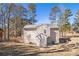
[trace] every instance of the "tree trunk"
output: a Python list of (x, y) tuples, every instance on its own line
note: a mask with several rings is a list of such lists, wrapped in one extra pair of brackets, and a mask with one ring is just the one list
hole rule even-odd
[(17, 36), (17, 20), (16, 22), (17, 19), (15, 17), (15, 31), (14, 32), (16, 38)]
[[(4, 17), (4, 40), (6, 40), (6, 19)], [(4, 14), (4, 16), (5, 16), (5, 15)]]
[(10, 8), (9, 6), (8, 17), (7, 23), (8, 27), (7, 26), (8, 30), (7, 28), (7, 33), (8, 37), (7, 35), (7, 40), (10, 40), (9, 35), (9, 26), (10, 14)]

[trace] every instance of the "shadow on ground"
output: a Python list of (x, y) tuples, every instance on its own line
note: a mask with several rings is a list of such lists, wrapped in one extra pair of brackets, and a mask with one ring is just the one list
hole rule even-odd
[(40, 50), (36, 47), (27, 45), (6, 45), (9, 43), (5, 44), (0, 44), (0, 56), (19, 56), (23, 55), (21, 56), (34, 54), (36, 55), (36, 51), (37, 52)]
[[(75, 54), (73, 53), (73, 54), (69, 54), (69, 53), (68, 54), (67, 53), (65, 54), (65, 52), (71, 52), (72, 53), (71, 49), (70, 49), (71, 47), (69, 46), (70, 48), (64, 46), (61, 46), (62, 48), (58, 48), (58, 49), (52, 48), (53, 49), (45, 48), (45, 50), (42, 51), (42, 50), (39, 49), (39, 47), (33, 46), (32, 45), (26, 45), (22, 43), (18, 43), (17, 45), (16, 43), (12, 43), (12, 42), (10, 42), (8, 43), (8, 42), (6, 43), (4, 42), (4, 43), (0, 43), (0, 56), (42, 56), (42, 55), (49, 55), (50, 53), (53, 56), (55, 54), (55, 55), (63, 55), (64, 54), (64, 55), (76, 55), (76, 56), (79, 56), (79, 54)], [(78, 52), (78, 50), (76, 52)], [(62, 49), (62, 48), (64, 48)], [(53, 53), (55, 53), (53, 54)], [(73, 47), (73, 46), (72, 47)], [(64, 52), (64, 53), (63, 52)], [(61, 53), (61, 54), (60, 53)]]

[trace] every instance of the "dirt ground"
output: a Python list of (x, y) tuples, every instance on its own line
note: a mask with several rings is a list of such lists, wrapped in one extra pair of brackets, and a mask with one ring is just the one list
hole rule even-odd
[(31, 44), (18, 43), (14, 42), (0, 42), (0, 56), (79, 56), (79, 47), (75, 44), (63, 44), (53, 45), (46, 48), (40, 48), (35, 46)]

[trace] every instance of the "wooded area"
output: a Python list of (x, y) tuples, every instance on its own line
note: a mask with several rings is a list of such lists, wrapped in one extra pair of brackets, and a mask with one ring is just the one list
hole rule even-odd
[(6, 40), (10, 40), (10, 36), (15, 36), (13, 37), (21, 36), (22, 30), (23, 27), (27, 24), (33, 24), (37, 21), (35, 20), (36, 14), (36, 8), (35, 4), (29, 4), (28, 7), (28, 11), (26, 8), (19, 4), (8, 4), (4, 3), (6, 4), (0, 4), (0, 27), (4, 32), (4, 39)]
[[(58, 6), (53, 6), (51, 7), (53, 8), (47, 7), (50, 8), (50, 13), (47, 15), (50, 17), (48, 17), (50, 21), (50, 24), (53, 26), (57, 25), (59, 27), (57, 28), (53, 28), (58, 31), (58, 34), (59, 38), (67, 38), (66, 37), (69, 39), (66, 39), (72, 42), (68, 42), (63, 44), (60, 43), (59, 45), (59, 43), (52, 46), (53, 45), (49, 46), (45, 47), (47, 48), (42, 48), (41, 50), (41, 48), (34, 45), (30, 42), (30, 44), (26, 44), (23, 42), (19, 42), (18, 44), (17, 40), (20, 40), (23, 34), (23, 29), (25, 25), (35, 25), (33, 24), (37, 25), (36, 22), (38, 23), (39, 20), (36, 18), (39, 14), (38, 15), (37, 11), (39, 12), (37, 8), (38, 8), (37, 4), (32, 3), (26, 4), (28, 6), (23, 6), (22, 4), (14, 3), (0, 3), (0, 55), (12, 55), (10, 56), (14, 55), (13, 56), (17, 55), (15, 56), (20, 55), (22, 56), (27, 55), (56, 55), (54, 56), (59, 55), (79, 55), (79, 51), (78, 53), (79, 49), (79, 10), (75, 11), (74, 10), (75, 14), (71, 11), (73, 10), (69, 8), (66, 8), (64, 7), (63, 11), (61, 7), (57, 5)], [(33, 30), (34, 32), (35, 27), (34, 29), (32, 28), (29, 29), (25, 28), (25, 30)], [(76, 15), (73, 18), (74, 22), (72, 23), (71, 24), (72, 18), (73, 15)], [(9, 41), (13, 39), (17, 42)], [(68, 37), (67, 34), (72, 36), (74, 37)], [(74, 34), (74, 31), (76, 36), (72, 35)], [(43, 37), (44, 35), (42, 34), (43, 39), (45, 37)], [(55, 35), (53, 34), (54, 37), (58, 35)], [(45, 21), (47, 20), (43, 19), (41, 19)], [(44, 10), (40, 9), (40, 10), (44, 11), (45, 9)], [(46, 30), (43, 31), (46, 33)], [(41, 29), (44, 27), (40, 27)], [(62, 42), (63, 39), (60, 41)], [(46, 12), (45, 12), (46, 14), (48, 13)], [(57, 34), (57, 32), (54, 33)], [(43, 43), (42, 41), (44, 40), (40, 41)], [(43, 13), (42, 11), (42, 13), (41, 16)], [(31, 27), (33, 26), (28, 26)], [(39, 29), (38, 31), (40, 32)], [(36, 31), (35, 33), (37, 34)], [(41, 6), (42, 8), (42, 5)], [(53, 30), (52, 31), (53, 33)], [(40, 36), (41, 38), (41, 35)], [(47, 44), (47, 41), (46, 42)]]
[[(15, 37), (23, 35), (22, 34), (22, 30), (25, 25), (30, 24), (35, 24), (38, 20), (36, 18), (38, 14), (36, 14), (37, 8), (36, 4), (30, 3), (27, 8), (21, 5), (22, 4), (18, 4), (10, 3), (12, 4), (2, 3), (4, 4), (0, 4), (0, 27), (4, 32), (3, 31), (4, 34), (3, 35), (5, 40), (10, 40), (10, 37)], [(54, 6), (54, 7), (51, 8), (53, 9), (50, 8), (51, 11), (49, 15), (50, 22), (53, 26), (56, 21), (58, 26), (59, 26), (59, 30), (61, 35), (60, 34), (61, 37), (66, 36), (66, 32), (67, 33), (73, 32), (72, 33), (74, 32), (72, 31), (79, 32), (79, 11), (76, 12), (76, 15), (74, 19), (75, 21), (72, 25), (70, 22), (70, 17), (73, 15), (71, 9), (66, 9), (63, 11), (61, 10), (62, 8), (58, 6)], [(58, 16), (58, 21), (57, 19)]]

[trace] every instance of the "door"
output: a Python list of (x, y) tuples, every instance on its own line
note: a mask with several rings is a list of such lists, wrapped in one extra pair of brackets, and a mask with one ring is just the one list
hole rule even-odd
[(56, 32), (55, 31), (51, 29), (50, 32), (50, 42), (53, 44), (55, 44), (56, 40)]

